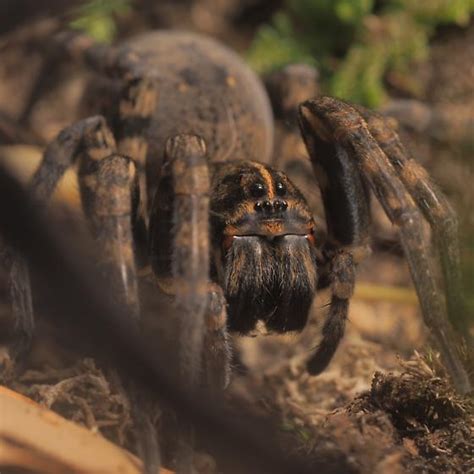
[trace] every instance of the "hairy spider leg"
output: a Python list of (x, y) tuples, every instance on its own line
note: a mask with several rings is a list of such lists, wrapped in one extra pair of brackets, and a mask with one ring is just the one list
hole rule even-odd
[[(146, 189), (145, 170), (145, 165), (148, 149), (148, 141), (146, 135), (149, 126), (158, 101), (158, 91), (157, 80), (151, 75), (133, 76), (126, 80), (122, 89), (120, 102), (118, 112), (117, 129), (117, 142), (118, 150), (121, 154), (133, 157), (135, 163), (139, 171), (140, 189)], [(146, 192), (142, 197), (142, 201), (145, 205), (143, 211), (146, 215)]]
[[(1, 248), (2, 265), (6, 271), (9, 289), (9, 293), (14, 321), (9, 350), (9, 356), (18, 364), (29, 351), (35, 327), (30, 278), (27, 265), (23, 258), (9, 247)], [(91, 118), (77, 123), (61, 132), (58, 136), (46, 149), (43, 156), (42, 164), (33, 177), (30, 186), (30, 192), (35, 199), (39, 207), (43, 207), (49, 199), (60, 179), (68, 168), (73, 164), (77, 155), (77, 150), (82, 139), (84, 132), (94, 127), (98, 118)]]
[(422, 215), (388, 158), (370, 132), (367, 123), (354, 107), (330, 97), (323, 97), (305, 102), (301, 106), (300, 113), (302, 128), (314, 138), (307, 142), (311, 156), (317, 154), (315, 145), (324, 147), (329, 143), (335, 143), (338, 148), (345, 150), (346, 155), (355, 163), (381, 204), (392, 223), (398, 227), (401, 243), (405, 253), (418, 296), (426, 325), (430, 328), (440, 350), (447, 368), (458, 391), (463, 394), (471, 391), (471, 384), (467, 371), (464, 366), (456, 345), (457, 338), (447, 316), (446, 308), (424, 240), (421, 225)]
[[(180, 328), (178, 346), (180, 378), (190, 392), (199, 388), (204, 373), (206, 385), (215, 390), (223, 389), (228, 383), (230, 370), (230, 353), (226, 325), (226, 304), (222, 289), (210, 281), (209, 272), (209, 212), (210, 184), (205, 141), (196, 136), (183, 134), (171, 138), (167, 141), (162, 177), (154, 198), (150, 218), (150, 254), (152, 266), (159, 285), (164, 291), (172, 295), (178, 315)], [(187, 472), (192, 463), (194, 430), (185, 420), (180, 420), (180, 436), (177, 455), (177, 472)]]
[(132, 205), (137, 205), (139, 192), (137, 175), (135, 165), (131, 159), (116, 152), (115, 141), (103, 122), (94, 135), (84, 137), (84, 148), (79, 165), (78, 175), (83, 208), (88, 220), (91, 231), (100, 251), (99, 267), (101, 272), (111, 283), (114, 299), (118, 298), (120, 303), (128, 306), (131, 317), (138, 322), (139, 316), (139, 307), (136, 272), (133, 247), (132, 217), (134, 213)]
[(456, 215), (450, 203), (431, 180), (425, 169), (418, 163), (404, 146), (392, 125), (390, 120), (377, 113), (358, 107), (360, 113), (367, 123), (369, 131), (385, 154), (413, 199), (430, 225), (440, 257), (446, 292), (448, 312), (450, 321), (454, 324), (459, 323), (459, 330), (469, 338), (469, 330), (463, 322), (462, 315), (465, 310), (463, 299), (462, 282), (460, 267), (458, 224)]
[(131, 157), (136, 167), (139, 194), (138, 205), (134, 208), (133, 227), (133, 239), (135, 246), (135, 256), (137, 265), (142, 268), (148, 264), (147, 246), (147, 223), (148, 209), (147, 200), (148, 196), (145, 164), (148, 151), (148, 142), (146, 134), (149, 128), (152, 116), (155, 110), (158, 100), (158, 84), (154, 77), (150, 75), (131, 77), (125, 81), (121, 91), (116, 123), (117, 147), (120, 154)]
[[(119, 153), (132, 157), (138, 169), (140, 188), (142, 192), (139, 210), (140, 219), (145, 225), (147, 220), (147, 201), (145, 167), (148, 148), (148, 143), (146, 135), (157, 103), (158, 92), (157, 81), (152, 68), (147, 67), (147, 61), (137, 53), (124, 46), (117, 48), (109, 45), (97, 43), (94, 39), (78, 31), (66, 31), (58, 34), (55, 39), (56, 43), (74, 59), (78, 59), (87, 64), (92, 70), (106, 75), (110, 78), (119, 79), (123, 82), (120, 101), (116, 117), (111, 118), (116, 124), (117, 146)], [(139, 231), (146, 234), (145, 226)], [(142, 240), (146, 235), (141, 235)]]
[(9, 335), (8, 352), (9, 358), (14, 361), (21, 361), (23, 357), (29, 350), (35, 327), (31, 289), (30, 277), (27, 265), (23, 257), (17, 252), (9, 246), (4, 244), (0, 238), (0, 264), (5, 273), (8, 287), (8, 298), (10, 299), (12, 315), (14, 323), (13, 327)]
[[(226, 325), (226, 304), (221, 288), (209, 282), (209, 245), (208, 226), (209, 188), (205, 143), (196, 137), (181, 135), (170, 139), (166, 147), (163, 174), (169, 173), (173, 180), (172, 243), (169, 248), (173, 267), (170, 275), (174, 281), (172, 292), (176, 302), (178, 312), (182, 317), (182, 330), (180, 334), (180, 363), (182, 380), (191, 388), (199, 384), (203, 371), (210, 386), (222, 388), (228, 384), (230, 376), (230, 353)], [(142, 255), (143, 242), (148, 238), (149, 255), (153, 263), (154, 255), (163, 255), (164, 249), (154, 247), (154, 236), (158, 229), (169, 233), (169, 226), (161, 227), (157, 206), (148, 206), (146, 189), (145, 164), (148, 148), (145, 135), (155, 108), (157, 95), (156, 82), (145, 60), (139, 54), (123, 46), (119, 48), (98, 44), (85, 35), (77, 32), (60, 33), (57, 39), (71, 56), (82, 60), (94, 70), (114, 78), (125, 79), (127, 84), (118, 110), (117, 133), (119, 152), (133, 157), (138, 170), (141, 198), (134, 233), (138, 262), (144, 264), (147, 256)], [(150, 207), (150, 232), (146, 235), (146, 210)], [(182, 459), (180, 463), (184, 470), (188, 469), (190, 460)], [(154, 196), (162, 196), (159, 190)], [(186, 447), (182, 454), (186, 457)]]
[[(135, 167), (130, 159), (117, 154), (115, 140), (103, 117), (97, 116), (82, 120), (63, 130), (47, 148), (44, 154), (43, 159), (30, 184), (31, 192), (37, 203), (42, 207), (47, 203), (60, 179), (69, 168), (79, 159), (79, 180), (84, 210), (90, 222), (94, 235), (102, 249), (103, 261), (111, 275), (115, 275), (116, 285), (122, 286), (121, 291), (126, 296), (125, 301), (133, 318), (137, 319), (139, 313), (132, 238), (131, 223), (133, 194), (138, 192), (137, 186), (131, 184), (135, 179)], [(99, 228), (103, 222), (111, 236)], [(121, 251), (128, 246), (130, 249), (118, 258)], [(112, 184), (116, 187), (110, 193), (107, 187)], [(117, 200), (112, 192), (119, 192)]]
[(210, 387), (221, 388), (226, 386), (229, 380), (229, 361), (230, 357), (226, 323), (226, 304), (222, 289), (210, 281), (209, 216), (210, 184), (206, 147), (204, 141), (197, 136), (182, 134), (169, 139), (166, 146), (162, 176), (153, 201), (150, 218), (150, 228), (149, 251), (151, 263), (159, 285), (163, 290), (173, 296), (179, 315), (182, 319), (180, 335), (180, 365), (183, 379), (188, 386), (198, 386), (204, 365), (211, 371), (207, 375)]
[[(39, 168), (32, 179), (31, 188), (32, 193), (38, 203), (46, 203), (61, 177), (70, 166), (79, 161), (79, 182), (84, 211), (101, 252), (99, 266), (111, 284), (113, 297), (126, 306), (132, 319), (138, 322), (139, 316), (139, 306), (134, 249), (134, 237), (135, 229), (140, 220), (140, 215), (137, 210), (140, 202), (140, 189), (136, 166), (132, 158), (118, 154), (115, 140), (103, 117), (98, 116), (83, 120), (62, 131), (56, 140), (49, 145)], [(139, 392), (134, 386), (129, 386), (128, 390), (136, 424), (140, 427), (138, 443), (143, 454), (145, 467), (150, 472), (154, 472), (160, 463), (155, 430), (145, 407), (147, 397)], [(121, 115), (133, 118), (134, 113), (142, 117), (146, 116), (147, 106), (156, 99), (156, 93), (151, 93), (149, 83), (144, 87), (133, 78), (126, 83), (121, 104)], [(146, 147), (133, 147), (135, 143), (132, 136), (124, 134), (128, 139), (129, 149), (136, 149), (146, 155)]]
[(307, 367), (310, 373), (319, 374), (325, 369), (331, 360), (344, 334), (350, 299), (352, 295), (355, 281), (355, 264), (368, 254), (369, 227), (370, 219), (368, 195), (355, 163), (346, 150), (339, 143), (328, 136), (316, 117), (309, 113), (305, 102), (300, 108), (299, 123), (303, 138), (310, 156), (314, 172), (320, 188), (325, 211), (328, 233), (328, 238), (322, 253), (327, 259), (327, 263), (322, 269), (323, 273), (321, 277), (324, 286), (330, 285), (332, 294), (328, 312), (322, 331), (322, 339), (315, 352), (309, 359)]

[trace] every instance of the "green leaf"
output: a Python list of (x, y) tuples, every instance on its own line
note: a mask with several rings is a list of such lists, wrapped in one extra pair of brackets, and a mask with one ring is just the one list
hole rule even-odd
[(115, 37), (117, 32), (116, 23), (116, 16), (126, 14), (130, 9), (130, 0), (91, 0), (75, 9), (72, 13), (73, 19), (70, 23), (70, 28), (82, 30), (100, 42), (111, 42)]
[(424, 85), (409, 73), (414, 63), (428, 58), (429, 42), (437, 25), (453, 23), (464, 26), (474, 12), (474, 0), (384, 0), (378, 2), (375, 10), (375, 0), (286, 0), (281, 11), (274, 16), (270, 24), (260, 28), (248, 53), (248, 60), (260, 73), (281, 67), (291, 62), (305, 62), (318, 65), (323, 90), (339, 97), (370, 106), (377, 106), (386, 99), (385, 78), (391, 73), (396, 73), (397, 84), (410, 94), (422, 94)]

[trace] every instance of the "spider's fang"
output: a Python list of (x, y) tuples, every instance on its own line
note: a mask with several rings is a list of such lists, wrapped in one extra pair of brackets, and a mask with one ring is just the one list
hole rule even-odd
[(311, 230), (311, 232), (309, 234), (305, 235), (305, 237), (311, 245), (316, 246), (316, 241), (314, 233), (314, 230)]
[(235, 236), (233, 235), (225, 235), (222, 242), (222, 247), (225, 253), (230, 249), (232, 245), (235, 238)]

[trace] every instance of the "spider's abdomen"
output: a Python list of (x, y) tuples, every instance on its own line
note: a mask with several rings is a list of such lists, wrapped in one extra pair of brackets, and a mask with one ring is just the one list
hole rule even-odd
[(272, 153), (273, 141), (273, 121), (270, 103), (264, 88), (259, 79), (236, 53), (210, 38), (196, 34), (176, 31), (155, 31), (146, 33), (128, 41), (126, 45), (145, 57), (148, 65), (155, 66), (159, 79), (159, 98), (149, 132), (149, 147), (147, 163), (147, 174), (152, 177), (157, 173), (167, 138), (181, 133), (194, 134), (202, 137), (206, 142), (209, 158), (213, 162), (240, 159), (268, 162)]

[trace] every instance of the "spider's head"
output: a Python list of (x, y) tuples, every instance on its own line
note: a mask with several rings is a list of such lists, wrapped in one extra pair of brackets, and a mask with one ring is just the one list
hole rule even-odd
[(285, 174), (255, 162), (230, 162), (215, 165), (212, 182), (211, 217), (215, 266), (219, 282), (224, 288), (229, 305), (229, 328), (246, 334), (256, 327), (259, 321), (263, 322), (268, 330), (280, 332), (300, 330), (304, 327), (317, 284), (316, 253), (314, 234), (314, 221), (305, 199)]

